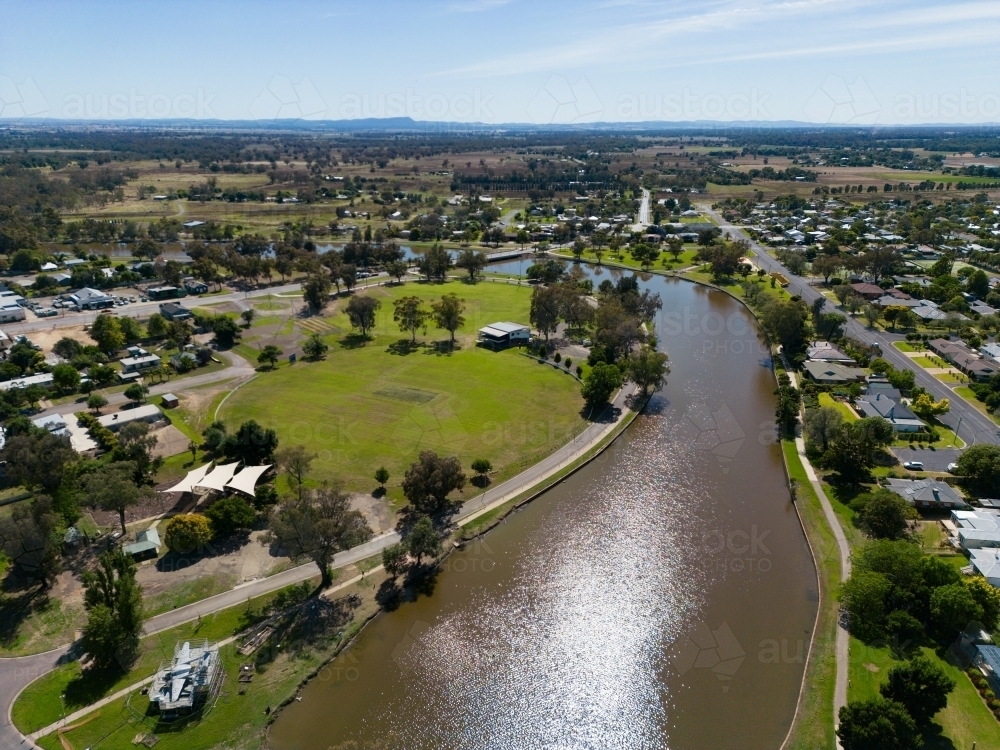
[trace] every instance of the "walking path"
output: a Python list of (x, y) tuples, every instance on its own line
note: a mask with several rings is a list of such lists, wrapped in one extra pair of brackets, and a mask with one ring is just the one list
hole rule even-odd
[[(464, 503), (454, 519), (460, 526), (500, 506), (563, 470), (595, 448), (619, 426), (629, 413), (626, 403), (637, 391), (632, 385), (620, 390), (599, 420), (591, 424), (578, 435), (546, 458), (512, 478), (493, 487)], [(148, 636), (197, 619), (201, 617), (239, 604), (248, 600), (318, 576), (316, 565), (308, 562), (266, 578), (241, 584), (231, 590), (155, 616), (145, 622), (143, 633)], [(6, 720), (0, 731), (0, 748), (35, 747), (31, 739), (24, 737), (11, 722), (10, 713), (15, 699), (26, 686), (64, 661), (71, 644), (48, 653), (24, 657), (0, 659), (0, 705), (6, 706)], [(379, 553), (383, 549), (401, 540), (398, 532), (392, 531), (376, 537), (368, 542), (336, 555), (331, 568), (342, 568)], [(143, 683), (138, 683), (70, 715), (53, 725), (33, 734), (31, 738), (37, 738), (85, 715), (101, 705), (121, 697)], [(340, 584), (325, 595), (360, 580), (360, 576)]]
[[(840, 556), (841, 570), (841, 582), (846, 581), (851, 571), (850, 546), (840, 522), (826, 494), (820, 481), (807, 457), (804, 440), (800, 435), (795, 438), (796, 449), (807, 476), (819, 500), (828, 524), (836, 539)], [(834, 727), (839, 726), (839, 709), (847, 704), (849, 653), (849, 634), (842, 620), (838, 618), (835, 643), (836, 669), (833, 712), (834, 712)], [(798, 386), (795, 373), (788, 372), (793, 385)], [(837, 749), (842, 747), (837, 738)]]

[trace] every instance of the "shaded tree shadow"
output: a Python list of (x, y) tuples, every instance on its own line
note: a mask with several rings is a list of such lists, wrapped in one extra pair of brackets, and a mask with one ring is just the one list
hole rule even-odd
[(469, 482), (478, 488), (483, 489), (489, 486), (492, 482), (488, 475), (474, 475)]
[(594, 407), (584, 405), (578, 413), (585, 421), (601, 424), (609, 424), (617, 421), (621, 413), (621, 408), (610, 404), (606, 404), (602, 406)]
[(443, 356), (449, 356), (455, 351), (461, 350), (461, 346), (456, 341), (454, 344), (449, 340), (436, 341), (425, 347), (425, 354)]
[(423, 342), (414, 342), (411, 340), (401, 339), (387, 346), (387, 352), (394, 355), (406, 356), (426, 346)]
[[(0, 596), (0, 644), (8, 648), (16, 642), (21, 626), (32, 614), (45, 611), (52, 603), (45, 590), (40, 587), (36, 587), (26, 591), (22, 589), (20, 594)], [(8, 575), (4, 582), (5, 591), (15, 585), (11, 580), (12, 576)]]
[(339, 346), (344, 349), (356, 349), (365, 346), (367, 342), (371, 340), (369, 336), (364, 336), (358, 333), (351, 333), (338, 341)]

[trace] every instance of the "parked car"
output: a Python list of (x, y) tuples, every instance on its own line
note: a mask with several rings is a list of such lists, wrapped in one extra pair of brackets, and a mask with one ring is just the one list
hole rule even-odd
[(43, 318), (56, 316), (58, 315), (58, 311), (52, 308), (44, 308), (36, 310), (37, 317)]
[(958, 464), (954, 462), (953, 463), (949, 463), (947, 467), (947, 471), (951, 473), (956, 473), (958, 469)]
[(924, 470), (924, 464), (919, 461), (907, 461), (902, 464), (905, 469), (913, 471), (920, 471)]

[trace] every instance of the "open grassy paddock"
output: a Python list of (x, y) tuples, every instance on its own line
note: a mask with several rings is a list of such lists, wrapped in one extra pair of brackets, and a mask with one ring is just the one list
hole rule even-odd
[[(325, 361), (284, 364), (272, 372), (266, 371), (228, 397), (218, 415), (232, 427), (250, 418), (277, 430), (282, 445), (302, 444), (318, 455), (313, 465), (314, 479), (341, 479), (351, 491), (371, 491), (377, 486), (371, 476), (381, 464), (390, 471), (390, 497), (396, 497), (404, 471), (423, 449), (458, 456), (466, 469), (475, 458), (489, 458), (501, 478), (519, 471), (569, 440), (585, 426), (578, 383), (573, 377), (520, 355), (517, 349), (495, 352), (475, 346), (476, 330), (486, 323), (501, 321), (527, 322), (531, 290), (526, 286), (485, 282), (474, 285), (454, 280), (443, 284), (408, 283), (365, 291), (382, 302), (372, 340), (363, 342), (352, 336), (343, 298), (322, 316), (298, 320), (304, 335), (318, 329), (331, 348)], [(430, 303), (446, 293), (454, 293), (466, 300), (465, 325), (458, 333), (455, 351), (449, 351), (447, 332), (431, 328), (425, 334), (418, 331), (416, 348), (392, 320), (393, 300), (413, 294)], [(466, 493), (479, 491), (467, 486)]]

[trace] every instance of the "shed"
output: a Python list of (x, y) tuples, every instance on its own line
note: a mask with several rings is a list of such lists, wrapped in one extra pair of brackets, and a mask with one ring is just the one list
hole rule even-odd
[(100, 425), (108, 428), (113, 431), (117, 431), (122, 426), (131, 422), (142, 421), (149, 423), (157, 421), (163, 416), (157, 406), (151, 404), (147, 404), (133, 409), (129, 409), (99, 417), (98, 421)]
[(135, 543), (127, 545), (122, 550), (135, 559), (146, 559), (157, 556), (161, 542), (157, 530), (153, 527), (137, 534)]
[(179, 400), (177, 396), (171, 393), (167, 393), (162, 396), (161, 401), (162, 406), (166, 408), (176, 408), (179, 404)]

